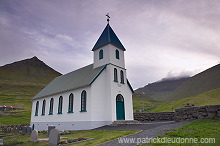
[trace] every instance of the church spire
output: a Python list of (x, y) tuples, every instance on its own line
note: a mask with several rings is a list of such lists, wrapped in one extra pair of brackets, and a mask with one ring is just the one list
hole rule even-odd
[(94, 46), (92, 50), (93, 51), (105, 45), (110, 44), (111, 44), (124, 51), (125, 51), (125, 49), (121, 42), (120, 41), (117, 36), (114, 32), (109, 24), (110, 19), (108, 18), (110, 18), (109, 14), (105, 15), (107, 16), (107, 23), (108, 21), (107, 25), (99, 38)]

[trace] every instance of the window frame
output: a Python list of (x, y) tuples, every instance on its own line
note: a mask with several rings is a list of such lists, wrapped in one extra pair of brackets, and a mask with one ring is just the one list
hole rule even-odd
[(87, 93), (84, 89), (81, 94), (81, 111), (79, 112), (87, 112), (87, 105), (86, 107), (87, 99)]
[(39, 101), (37, 101), (35, 105), (35, 116), (38, 116), (39, 108)]
[(45, 114), (46, 101), (44, 98), (42, 105), (42, 114), (40, 115), (44, 116)]
[(120, 72), (120, 74), (121, 82), (119, 83), (125, 84), (124, 79), (124, 73), (122, 69)]
[(58, 113), (56, 114), (62, 114), (63, 100), (63, 96), (61, 96), (59, 97), (58, 108)]
[(120, 55), (118, 54), (120, 54), (118, 49), (115, 50), (116, 59), (120, 59)]
[(118, 73), (117, 68), (114, 68), (114, 82), (118, 82)]
[(74, 100), (74, 96), (72, 92), (69, 96), (69, 102), (68, 109), (68, 113), (73, 113), (73, 108)]
[(101, 49), (99, 52), (99, 60), (103, 59), (104, 55), (103, 57), (104, 54), (104, 51)]
[(49, 115), (53, 115), (53, 108), (54, 102), (54, 98), (51, 98), (50, 101), (49, 114)]

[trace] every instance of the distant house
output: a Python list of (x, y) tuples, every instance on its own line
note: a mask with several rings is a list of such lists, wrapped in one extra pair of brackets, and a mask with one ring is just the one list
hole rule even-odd
[(31, 125), (33, 129), (42, 130), (47, 130), (49, 125), (53, 125), (60, 130), (84, 130), (91, 129), (111, 124), (113, 121), (120, 120), (133, 120), (133, 115), (132, 94), (133, 90), (129, 82), (126, 77), (127, 75), (125, 66), (124, 55), (125, 48), (124, 47), (108, 23), (107, 25), (93, 48), (94, 61), (93, 64), (88, 65), (79, 69), (56, 78), (51, 82), (33, 98), (31, 120)]
[(0, 111), (5, 111), (16, 110), (16, 107), (10, 106), (0, 105)]

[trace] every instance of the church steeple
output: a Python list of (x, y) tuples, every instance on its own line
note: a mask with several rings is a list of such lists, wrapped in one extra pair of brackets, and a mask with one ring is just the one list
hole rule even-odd
[(101, 35), (98, 40), (94, 46), (92, 50), (93, 51), (105, 45), (110, 44), (111, 44), (120, 49), (124, 51), (126, 50), (116, 35), (109, 24), (110, 23), (108, 23)]
[(126, 50), (112, 29), (109, 23), (109, 16), (107, 13), (107, 25), (104, 30), (100, 36), (98, 40), (95, 44), (92, 50), (94, 55), (94, 63), (93, 67), (96, 68), (107, 64), (111, 64), (122, 68), (124, 69), (125, 68), (124, 55), (124, 51)]

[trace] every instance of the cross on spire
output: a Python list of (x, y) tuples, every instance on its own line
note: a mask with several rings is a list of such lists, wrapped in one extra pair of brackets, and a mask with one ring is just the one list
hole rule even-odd
[(107, 20), (108, 24), (110, 20), (110, 18), (109, 13), (106, 14)]

